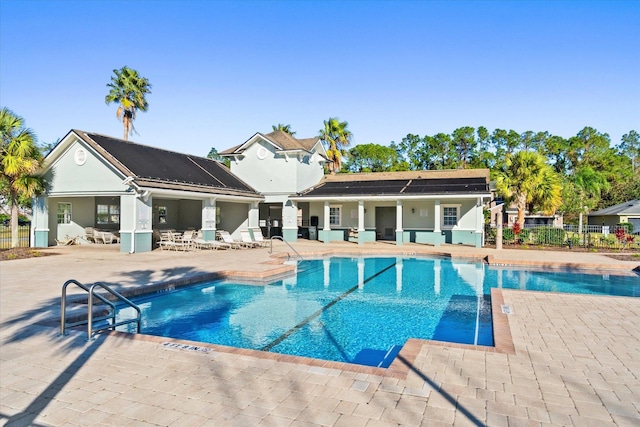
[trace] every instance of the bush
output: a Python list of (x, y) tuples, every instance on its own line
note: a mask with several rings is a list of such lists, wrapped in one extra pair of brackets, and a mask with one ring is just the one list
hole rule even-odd
[(503, 242), (513, 242), (515, 238), (515, 236), (513, 230), (510, 228), (504, 228), (503, 231)]
[(630, 223), (619, 223), (615, 226), (617, 227), (621, 227), (625, 229), (627, 234), (632, 234), (634, 229), (634, 225)]
[(533, 240), (535, 244), (544, 245), (556, 245), (560, 246), (564, 244), (566, 235), (566, 231), (560, 228), (550, 227), (539, 227), (534, 230)]

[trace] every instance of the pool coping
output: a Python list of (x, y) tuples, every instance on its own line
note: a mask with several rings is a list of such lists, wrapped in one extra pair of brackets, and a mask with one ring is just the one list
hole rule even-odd
[[(505, 304), (501, 288), (491, 288), (492, 310), (492, 322), (494, 346), (455, 343), (415, 338), (407, 339), (400, 351), (388, 368), (375, 367), (344, 362), (331, 361), (271, 352), (150, 335), (140, 333), (136, 334), (104, 330), (101, 334), (157, 343), (161, 345), (174, 344), (174, 348), (195, 349), (253, 357), (314, 367), (403, 379), (407, 377), (411, 367), (424, 345), (499, 353), (516, 354), (507, 315), (500, 308)], [(142, 295), (170, 291), (186, 286), (213, 280), (240, 280), (245, 284), (263, 285), (279, 278), (290, 276), (296, 271), (296, 265), (282, 265), (283, 255), (276, 255), (274, 260), (267, 261), (266, 264), (279, 264), (279, 267), (267, 271), (257, 279), (254, 272), (238, 271), (227, 271), (199, 274), (176, 280), (171, 280), (124, 290), (120, 293), (127, 298)], [(340, 251), (331, 250), (313, 254), (320, 257), (337, 254), (344, 255), (354, 255), (352, 251)], [(482, 257), (452, 257), (448, 254), (436, 254), (430, 253), (423, 255), (440, 256), (446, 258), (470, 258), (480, 261)], [(86, 315), (67, 317), (67, 323), (86, 319)], [(86, 298), (81, 298), (69, 301), (69, 304), (86, 305)], [(368, 251), (367, 256), (388, 255), (385, 251), (373, 253)], [(401, 254), (405, 256), (420, 255), (413, 252)], [(54, 326), (50, 320), (38, 323)], [(398, 255), (397, 251), (392, 253)]]

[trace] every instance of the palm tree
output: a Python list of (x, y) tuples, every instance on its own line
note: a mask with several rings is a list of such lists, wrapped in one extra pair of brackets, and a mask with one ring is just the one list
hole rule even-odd
[(120, 70), (114, 69), (114, 76), (111, 77), (111, 83), (107, 84), (110, 90), (104, 101), (108, 104), (115, 102), (119, 104), (116, 114), (118, 119), (122, 121), (124, 126), (124, 140), (128, 140), (128, 135), (134, 132), (133, 122), (135, 119), (137, 109), (145, 113), (148, 109), (148, 104), (145, 95), (150, 94), (151, 85), (147, 79), (139, 75), (137, 71), (124, 66)]
[(591, 166), (584, 166), (577, 170), (573, 178), (573, 183), (578, 197), (579, 205), (579, 225), (580, 233), (582, 230), (583, 218), (583, 214), (596, 207), (601, 197), (603, 191), (608, 191), (610, 187), (609, 183), (603, 173), (596, 171)]
[(326, 151), (328, 157), (331, 162), (329, 164), (329, 169), (332, 175), (341, 169), (342, 161), (342, 157), (345, 151), (345, 148), (349, 146), (353, 137), (352, 133), (347, 129), (348, 121), (340, 122), (338, 118), (329, 118), (329, 120), (324, 121), (324, 128), (319, 131), (319, 137), (325, 144), (328, 147)]
[(278, 124), (276, 125), (272, 125), (272, 129), (273, 131), (277, 131), (279, 130), (284, 132), (292, 136), (293, 136), (297, 133), (292, 131), (291, 130), (291, 125), (287, 124)]
[(561, 205), (561, 186), (558, 176), (549, 165), (545, 163), (545, 158), (537, 152), (521, 151), (513, 155), (507, 155), (505, 162), (505, 169), (495, 173), (496, 189), (509, 202), (515, 202), (518, 212), (518, 217), (517, 221), (522, 228), (524, 224), (524, 213), (527, 207), (538, 208), (548, 214), (554, 212)]
[(12, 247), (19, 247), (18, 224), (19, 206), (20, 198), (30, 198), (44, 191), (44, 180), (36, 175), (40, 168), (43, 158), (39, 149), (35, 142), (36, 138), (33, 132), (29, 129), (24, 127), (24, 120), (5, 107), (0, 110), (0, 133), (1, 137), (0, 156), (0, 186), (11, 203), (11, 221)]

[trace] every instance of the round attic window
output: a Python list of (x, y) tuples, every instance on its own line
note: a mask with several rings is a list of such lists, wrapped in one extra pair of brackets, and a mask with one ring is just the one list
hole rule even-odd
[(265, 147), (261, 147), (257, 150), (256, 155), (258, 158), (258, 159), (262, 160), (266, 158), (268, 153), (267, 149)]
[(85, 150), (81, 148), (80, 148), (75, 151), (74, 156), (74, 160), (76, 164), (80, 166), (84, 165), (87, 159), (87, 154)]

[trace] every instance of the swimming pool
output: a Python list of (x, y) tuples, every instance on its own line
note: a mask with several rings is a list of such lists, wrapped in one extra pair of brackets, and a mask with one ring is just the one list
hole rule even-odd
[(211, 282), (133, 299), (142, 309), (142, 333), (159, 336), (373, 366), (388, 366), (408, 338), (419, 338), (469, 344), (493, 346), (490, 292), (491, 287), (547, 291), (629, 296), (640, 297), (640, 279), (636, 276), (535, 271), (490, 267), (483, 263), (459, 261), (446, 258), (384, 257), (334, 258), (300, 261), (296, 275), (264, 286), (217, 282)]

